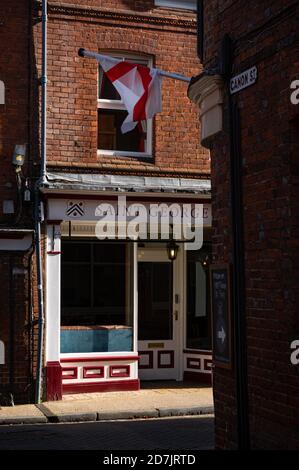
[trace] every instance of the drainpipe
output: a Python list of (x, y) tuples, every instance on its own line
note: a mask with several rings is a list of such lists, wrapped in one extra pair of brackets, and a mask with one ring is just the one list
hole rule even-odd
[(42, 73), (40, 81), (41, 87), (41, 154), (40, 177), (36, 184), (35, 193), (35, 242), (36, 256), (37, 278), (38, 300), (38, 342), (37, 365), (36, 387), (35, 400), (38, 405), (41, 401), (42, 387), (43, 346), (44, 338), (44, 322), (43, 282), (41, 244), (41, 223), (43, 219), (43, 214), (42, 203), (40, 197), (40, 186), (44, 184), (46, 180), (46, 122), (47, 72), (47, 0), (42, 0)]
[(227, 83), (230, 129), (230, 169), (231, 191), (231, 214), (233, 237), (233, 304), (235, 328), (235, 350), (236, 372), (236, 389), (238, 436), (238, 450), (250, 450), (249, 404), (248, 395), (247, 347), (246, 308), (245, 272), (244, 243), (243, 182), (241, 138), (240, 111), (231, 94), (229, 85), (232, 72), (233, 59), (232, 58), (232, 42), (230, 36), (226, 35), (223, 40), (222, 47), (222, 58), (223, 62), (222, 67)]
[(47, 119), (46, 107), (47, 105), (47, 20), (48, 22), (47, 13), (47, 0), (42, 0), (42, 73), (40, 82), (42, 87), (41, 102), (41, 161), (40, 174), (41, 184), (45, 183), (46, 179), (46, 141)]
[(10, 253), (9, 258), (9, 338), (10, 342), (9, 353), (9, 386), (10, 400), (12, 406), (14, 398), (15, 375), (15, 300), (13, 290), (13, 271), (12, 256)]

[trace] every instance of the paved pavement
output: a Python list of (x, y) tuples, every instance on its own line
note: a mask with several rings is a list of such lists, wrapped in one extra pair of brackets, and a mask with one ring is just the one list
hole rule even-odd
[(214, 448), (213, 424), (214, 420), (213, 416), (190, 417), (150, 419), (144, 420), (117, 421), (86, 423), (6, 426), (0, 426), (0, 450), (103, 450), (157, 450), (161, 449), (168, 450), (202, 450)]
[(153, 418), (170, 416), (201, 415), (213, 413), (213, 404), (212, 389), (208, 387), (202, 387), (192, 384), (162, 382), (152, 385), (147, 383), (146, 387), (138, 391), (81, 394), (73, 395), (66, 395), (62, 401), (46, 402), (40, 405), (24, 405), (12, 407), (3, 407), (0, 411), (0, 424), (31, 424), (49, 422), (75, 422), (109, 420), (135, 418)]

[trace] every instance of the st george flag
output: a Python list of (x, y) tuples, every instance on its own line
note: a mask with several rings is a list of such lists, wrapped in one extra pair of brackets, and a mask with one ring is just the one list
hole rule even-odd
[(162, 78), (157, 69), (147, 67), (143, 65), (132, 63), (111, 57), (99, 54), (93, 54), (100, 64), (108, 78), (112, 83), (120, 95), (128, 114), (121, 127), (122, 133), (126, 133), (134, 129), (138, 122), (151, 118), (157, 113), (161, 111), (162, 107), (161, 90)]

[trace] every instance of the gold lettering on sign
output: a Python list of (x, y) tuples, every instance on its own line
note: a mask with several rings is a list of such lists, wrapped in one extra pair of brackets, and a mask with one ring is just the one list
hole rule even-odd
[(148, 343), (148, 348), (164, 348), (164, 343)]

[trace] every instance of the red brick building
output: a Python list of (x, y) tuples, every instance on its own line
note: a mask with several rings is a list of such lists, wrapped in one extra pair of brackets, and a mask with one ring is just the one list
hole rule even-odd
[[(0, 32), (1, 44), (6, 46), (6, 54), (1, 54), (0, 65), (1, 94), (0, 103), (0, 153), (1, 157), (0, 188), (1, 201), (0, 212), (0, 276), (1, 290), (0, 329), (0, 347), (1, 351), (0, 364), (0, 395), (2, 403), (10, 403), (14, 400), (28, 401), (32, 399), (33, 351), (33, 326), (31, 314), (33, 310), (32, 286), (35, 282), (31, 275), (34, 262), (32, 258), (32, 213), (31, 204), (23, 201), (23, 193), (26, 183), (26, 178), (34, 175), (32, 170), (34, 155), (32, 148), (34, 119), (31, 105), (33, 89), (30, 85), (33, 72), (31, 65), (31, 7), (28, 1), (3, 3), (0, 8)], [(27, 157), (20, 173), (16, 172), (16, 166), (12, 164), (15, 146), (27, 143)]]
[(299, 415), (298, 411), (299, 371), (295, 361), (291, 362), (292, 343), (299, 338), (298, 295), (298, 169), (299, 105), (289, 99), (297, 84), (290, 84), (298, 78), (298, 28), (299, 6), (297, 1), (249, 2), (228, 0), (204, 2), (204, 22), (203, 63), (206, 71), (189, 87), (189, 96), (202, 107), (202, 143), (211, 150), (211, 165), (213, 228), (212, 233), (213, 261), (218, 264), (229, 263), (232, 269), (233, 285), (232, 295), (234, 319), (233, 364), (230, 370), (216, 363), (213, 377), (216, 425), (216, 444), (218, 448), (247, 448), (251, 444), (252, 448), (293, 449), (299, 447)]
[[(198, 108), (188, 100), (186, 83), (165, 78), (162, 86), (163, 110), (154, 119), (143, 122), (128, 134), (121, 134), (120, 126), (126, 114), (123, 104), (96, 61), (78, 56), (79, 47), (191, 77), (199, 72), (201, 66), (196, 54), (196, 18), (194, 1), (76, 1), (48, 1), (47, 42), (47, 74), (46, 177), (41, 185), (39, 195), (43, 203), (41, 231), (42, 278), (38, 281), (44, 296), (44, 339), (42, 351), (42, 395), (48, 399), (59, 399), (63, 393), (84, 391), (138, 389), (141, 380), (194, 378), (209, 383), (211, 375), (211, 344), (208, 266), (210, 251), (210, 153), (198, 143)], [(0, 36), (7, 45), (6, 54), (1, 56), (0, 78), (5, 84), (5, 105), (1, 105), (1, 200), (14, 202), (14, 214), (1, 213), (1, 294), (4, 300), (0, 315), (0, 339), (5, 349), (5, 363), (0, 366), (1, 392), (12, 395), (15, 400), (24, 401), (35, 398), (39, 329), (37, 323), (41, 311), (35, 274), (35, 254), (32, 247), (33, 230), (33, 202), (24, 202), (27, 186), (31, 191), (31, 201), (39, 174), (41, 157), (40, 153), (42, 96), (42, 3), (22, 0), (1, 8)], [(147, 208), (152, 204), (176, 204), (180, 212), (184, 204), (200, 204), (204, 222), (204, 242), (202, 250), (186, 252), (183, 238), (176, 242), (179, 248), (176, 260), (171, 262), (167, 253), (167, 240), (148, 238), (138, 243), (128, 239), (99, 241), (95, 236), (98, 205), (106, 203), (115, 210), (119, 195), (125, 196), (130, 203), (141, 204)], [(19, 191), (14, 181), (17, 166), (11, 163), (15, 144), (27, 144)]]

